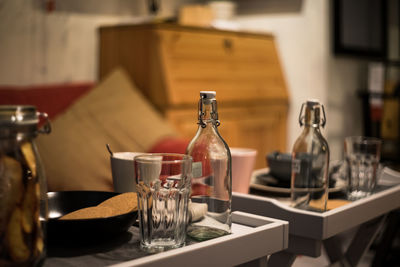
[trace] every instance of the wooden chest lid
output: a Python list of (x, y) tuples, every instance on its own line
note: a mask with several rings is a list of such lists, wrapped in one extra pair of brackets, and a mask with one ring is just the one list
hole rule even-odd
[[(117, 28), (118, 32), (130, 32), (132, 41), (136, 47), (144, 51), (134, 52), (149, 61), (146, 65), (146, 80), (133, 72), (133, 79), (148, 97), (161, 109), (191, 105), (198, 99), (199, 91), (206, 90), (216, 91), (219, 102), (224, 103), (280, 101), (288, 103), (288, 95), (273, 35), (220, 30), (209, 28), (191, 27), (165, 23), (134, 26), (122, 26), (100, 29), (104, 31)], [(142, 42), (141, 46), (136, 44)], [(131, 67), (134, 71), (136, 67)]]

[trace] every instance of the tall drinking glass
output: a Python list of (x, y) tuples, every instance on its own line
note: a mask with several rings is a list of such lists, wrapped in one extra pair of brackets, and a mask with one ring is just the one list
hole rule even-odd
[(371, 194), (375, 187), (377, 182), (377, 174), (380, 158), (382, 141), (377, 138), (358, 136), (353, 136), (351, 137), (346, 137), (344, 143), (345, 157), (348, 167), (348, 199), (353, 200), (359, 199), (367, 196)]
[(187, 224), (188, 222), (188, 204), (190, 192), (192, 159), (189, 155), (161, 153), (162, 154), (147, 154), (136, 156), (134, 160), (136, 177), (136, 187), (138, 196), (140, 239), (141, 248), (149, 252), (158, 252), (173, 248), (181, 247), (185, 244)]

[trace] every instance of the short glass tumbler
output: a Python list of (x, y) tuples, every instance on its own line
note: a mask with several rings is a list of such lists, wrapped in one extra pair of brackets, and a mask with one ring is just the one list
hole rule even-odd
[(350, 137), (346, 137), (344, 144), (346, 162), (348, 166), (348, 172), (347, 176), (348, 180), (348, 200), (356, 200), (367, 196), (371, 194), (375, 187), (377, 182), (377, 174), (379, 165), (381, 150), (381, 140), (377, 138), (358, 136), (354, 136)]
[(183, 246), (185, 243), (188, 218), (188, 205), (191, 183), (191, 173), (192, 159), (189, 155), (162, 153), (160, 154), (145, 154), (137, 156), (134, 158), (135, 170), (136, 188), (138, 196), (140, 239), (140, 244), (141, 248), (150, 253), (162, 251)]

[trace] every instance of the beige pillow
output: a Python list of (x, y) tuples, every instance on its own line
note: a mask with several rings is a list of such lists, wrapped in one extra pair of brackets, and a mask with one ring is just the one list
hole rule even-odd
[(123, 70), (119, 69), (111, 73), (108, 77), (70, 107), (67, 111), (52, 122), (52, 134), (39, 136), (37, 141), (38, 149), (42, 159), (46, 173), (49, 191), (76, 190), (88, 190), (109, 191), (113, 189), (109, 155), (104, 144), (109, 143), (114, 152), (123, 151), (142, 152), (147, 150), (158, 140), (166, 136), (177, 135), (173, 129), (131, 83)]

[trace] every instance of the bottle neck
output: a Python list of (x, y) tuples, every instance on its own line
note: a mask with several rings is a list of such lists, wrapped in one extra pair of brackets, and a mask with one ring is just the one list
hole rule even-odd
[(324, 107), (323, 105), (318, 103), (319, 102), (311, 102), (307, 101), (306, 103), (303, 103), (300, 112), (299, 116), (299, 120), (300, 126), (305, 126), (305, 128), (312, 128), (319, 129), (320, 124), (323, 128), (324, 127), (326, 123), (326, 118), (325, 114)]
[(217, 104), (217, 103), (214, 97), (213, 99), (202, 98), (199, 100), (198, 113), (198, 124), (203, 128), (210, 124), (217, 127), (221, 124), (220, 123), (218, 119)]
[(307, 127), (319, 129), (320, 123), (321, 123), (320, 116), (320, 109), (318, 108), (316, 109), (307, 107), (305, 110), (305, 116), (304, 123), (305, 127)]

